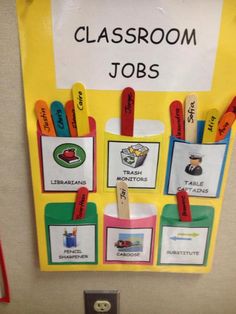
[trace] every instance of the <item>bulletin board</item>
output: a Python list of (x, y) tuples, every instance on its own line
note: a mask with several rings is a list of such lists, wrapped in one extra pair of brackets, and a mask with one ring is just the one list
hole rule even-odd
[[(17, 10), (19, 27), (25, 99), (25, 106), (33, 187), (40, 267), (44, 271), (139, 271), (205, 273), (210, 271), (213, 259), (222, 204), (234, 138), (236, 130), (235, 124), (228, 136), (221, 142), (203, 146), (200, 142), (207, 113), (213, 107), (223, 114), (235, 95), (236, 46), (231, 41), (236, 32), (236, 24), (234, 20), (235, 0), (203, 0), (190, 4), (180, 1), (100, 1), (99, 5), (93, 0), (53, 0), (35, 1), (17, 0)], [(56, 100), (64, 104), (72, 99), (72, 84), (82, 81), (87, 90), (90, 132), (85, 137), (71, 137), (66, 140), (62, 137), (47, 137), (40, 134), (35, 113), (35, 101), (43, 100), (50, 104)], [(195, 93), (198, 98), (198, 145), (172, 139), (171, 132), (169, 106), (175, 99), (183, 102), (187, 95)], [(119, 132), (121, 92), (130, 85), (135, 91), (135, 116), (134, 137), (121, 136)], [(118, 178), (129, 185), (129, 195), (131, 219), (123, 220), (116, 217), (116, 182)], [(188, 166), (188, 156), (200, 149), (203, 156), (204, 178), (191, 180), (187, 174), (181, 180), (177, 180), (179, 170)], [(175, 192), (184, 185), (190, 196), (192, 223), (179, 222)], [(81, 167), (62, 166), (62, 158), (56, 164), (51, 155), (62, 156), (68, 145), (85, 152), (86, 158)], [(89, 190), (86, 218), (76, 221), (72, 219), (77, 188), (86, 185)], [(127, 150), (146, 150), (146, 157), (136, 156), (132, 168)]]

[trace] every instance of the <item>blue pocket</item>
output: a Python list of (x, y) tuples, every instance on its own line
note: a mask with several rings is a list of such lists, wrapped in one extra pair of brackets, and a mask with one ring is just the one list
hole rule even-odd
[(170, 139), (168, 164), (167, 165), (167, 173), (165, 185), (165, 194), (175, 194), (180, 190), (184, 188), (190, 196), (211, 197), (219, 197), (223, 176), (227, 154), (230, 136), (230, 134), (222, 141), (210, 144), (201, 144), (204, 127), (204, 121), (198, 121), (198, 143), (191, 143), (172, 137)]

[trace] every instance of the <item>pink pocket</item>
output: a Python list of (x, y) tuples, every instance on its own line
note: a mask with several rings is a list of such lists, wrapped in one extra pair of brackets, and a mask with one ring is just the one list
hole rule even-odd
[(106, 207), (104, 217), (104, 263), (133, 264), (153, 264), (153, 254), (155, 237), (156, 227), (156, 210), (154, 206), (150, 204), (130, 204), (131, 219), (122, 219), (115, 217), (115, 204), (111, 204)]

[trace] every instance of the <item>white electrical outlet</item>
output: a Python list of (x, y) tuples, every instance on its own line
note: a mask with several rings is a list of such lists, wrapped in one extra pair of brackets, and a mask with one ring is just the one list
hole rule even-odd
[(85, 310), (85, 314), (97, 314), (101, 313), (114, 314), (119, 314), (119, 291), (115, 290), (85, 290), (84, 293)]
[(105, 313), (109, 312), (109, 311), (111, 308), (111, 303), (109, 301), (105, 300), (97, 300), (94, 304), (94, 310), (99, 313)]

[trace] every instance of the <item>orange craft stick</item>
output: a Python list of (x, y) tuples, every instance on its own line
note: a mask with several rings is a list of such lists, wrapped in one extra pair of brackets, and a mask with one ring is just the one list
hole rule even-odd
[(235, 120), (235, 114), (232, 112), (226, 112), (222, 117), (219, 122), (218, 127), (217, 133), (216, 136), (216, 142), (223, 140), (227, 135), (230, 130), (230, 129), (233, 124)]
[(35, 104), (35, 110), (38, 122), (39, 122), (40, 129), (42, 133), (42, 135), (51, 136), (56, 136), (56, 134), (50, 111), (48, 106), (46, 102), (42, 100), (38, 100)]
[(71, 137), (77, 137), (77, 130), (75, 114), (74, 104), (73, 100), (69, 100), (65, 105), (65, 110), (69, 127), (69, 129)]

